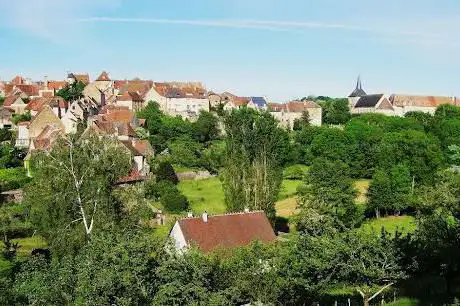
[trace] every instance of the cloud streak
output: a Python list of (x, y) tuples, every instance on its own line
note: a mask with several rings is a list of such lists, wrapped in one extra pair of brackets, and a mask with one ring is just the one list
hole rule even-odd
[(408, 39), (408, 43), (418, 42), (425, 44), (445, 43), (449, 45), (459, 46), (460, 42), (454, 41), (449, 33), (439, 34), (444, 32), (432, 32), (426, 31), (422, 32), (414, 30), (388, 27), (384, 28), (372, 27), (348, 24), (331, 23), (307, 21), (288, 21), (266, 20), (208, 20), (186, 19), (143, 18), (98, 17), (76, 19), (75, 21), (79, 23), (123, 23), (156, 24), (185, 25), (207, 27), (262, 30), (280, 32), (305, 33), (310, 30), (323, 30), (351, 32), (373, 35), (377, 37), (390, 37)]
[(280, 25), (258, 24), (250, 21), (246, 22), (242, 21), (222, 20), (196, 20), (174, 19), (146, 18), (128, 18), (106, 17), (91, 17), (89, 18), (84, 18), (76, 19), (76, 22), (83, 23), (97, 23), (101, 22), (112, 23), (129, 23), (152, 24), (188, 25), (195, 26), (228, 28), (243, 29), (251, 29), (273, 31), (280, 31), (299, 32), (293, 28), (278, 26)]

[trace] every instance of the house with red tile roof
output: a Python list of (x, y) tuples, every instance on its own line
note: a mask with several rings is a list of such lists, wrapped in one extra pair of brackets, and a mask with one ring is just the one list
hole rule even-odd
[(148, 80), (132, 79), (134, 80), (114, 81), (114, 87), (117, 95), (122, 95), (126, 92), (135, 92), (141, 96), (143, 98), (147, 93), (153, 86), (153, 81)]
[(45, 89), (47, 89), (52, 91), (55, 93), (60, 90), (68, 86), (68, 82), (66, 81), (46, 81), (44, 85)]
[(13, 95), (11, 96), (7, 96), (4, 101), (3, 106), (8, 108), (14, 111), (15, 114), (23, 114), (27, 105), (21, 97), (20, 95)]
[(69, 73), (67, 77), (67, 82), (70, 83), (77, 82), (81, 82), (87, 85), (90, 83), (90, 79), (89, 74), (83, 74)]
[(209, 111), (209, 102), (206, 89), (202, 83), (198, 82), (155, 82), (153, 87), (145, 94), (144, 99), (146, 102), (153, 101), (158, 103), (162, 111), (173, 116), (179, 115), (185, 119), (195, 120), (202, 109), (204, 111)]
[(313, 101), (302, 101), (296, 100), (284, 104), (270, 103), (268, 104), (268, 108), (271, 114), (278, 120), (281, 127), (288, 129), (293, 129), (295, 120), (302, 118), (304, 112), (307, 112), (309, 115), (311, 125), (320, 126), (322, 123), (322, 108), (318, 104)]
[(63, 99), (64, 98), (57, 96), (52, 97), (43, 97), (35, 98), (29, 101), (29, 102), (25, 108), (26, 111), (30, 111), (31, 115), (34, 116), (43, 109), (44, 106), (46, 105), (50, 106), (53, 112), (60, 118), (65, 115), (68, 109), (68, 102)]
[(115, 104), (120, 107), (126, 107), (130, 110), (136, 112), (144, 108), (144, 101), (140, 95), (137, 92), (133, 91), (126, 91), (121, 95), (116, 97), (116, 100)]
[(456, 97), (440, 96), (420, 96), (414, 95), (392, 94), (389, 98), (389, 100), (392, 104), (395, 110), (396, 115), (403, 116), (408, 112), (414, 111), (418, 111), (433, 114), (435, 113), (437, 107), (445, 104), (456, 105), (457, 101)]
[(25, 84), (25, 80), (24, 78), (20, 76), (17, 76), (13, 78), (10, 83), (13, 85), (20, 85)]
[(250, 98), (237, 96), (228, 92), (225, 92), (221, 94), (221, 101), (224, 105), (224, 110), (229, 111), (233, 109), (239, 109), (247, 105), (250, 100)]
[(268, 243), (274, 241), (276, 237), (271, 225), (264, 212), (260, 211), (249, 212), (210, 216), (205, 212), (201, 217), (191, 217), (180, 219), (174, 225), (169, 235), (177, 251), (184, 251), (194, 246), (204, 252), (209, 252), (217, 248), (231, 248), (245, 246), (257, 241)]

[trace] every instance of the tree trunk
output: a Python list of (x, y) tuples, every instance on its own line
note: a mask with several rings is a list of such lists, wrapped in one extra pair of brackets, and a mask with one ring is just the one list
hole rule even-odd
[(364, 306), (369, 306), (369, 298), (367, 297), (366, 296), (363, 300)]
[(448, 296), (451, 296), (452, 292), (452, 282), (454, 277), (451, 275), (447, 274), (445, 277), (446, 287), (446, 292)]
[(377, 207), (375, 210), (375, 214), (377, 219), (380, 218), (380, 211)]

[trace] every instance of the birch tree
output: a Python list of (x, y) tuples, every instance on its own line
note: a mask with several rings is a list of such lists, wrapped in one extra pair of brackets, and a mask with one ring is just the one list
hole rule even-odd
[(96, 229), (115, 223), (122, 213), (119, 202), (112, 195), (112, 186), (122, 176), (127, 174), (131, 168), (129, 156), (115, 140), (90, 134), (83, 139), (60, 139), (51, 151), (39, 153), (32, 159), (34, 164), (33, 181), (25, 190), (25, 201), (30, 208), (31, 219), (41, 235), (45, 237), (52, 246), (73, 245), (78, 245), (92, 234)]

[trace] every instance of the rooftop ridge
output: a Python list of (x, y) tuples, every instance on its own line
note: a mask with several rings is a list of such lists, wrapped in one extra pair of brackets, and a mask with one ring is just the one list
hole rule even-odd
[[(261, 210), (253, 210), (255, 211), (251, 211), (245, 212), (246, 211), (238, 212), (229, 212), (224, 214), (210, 215), (208, 212), (208, 218), (221, 217), (235, 215), (240, 215), (258, 213), (262, 213), (265, 211)], [(189, 217), (184, 217), (178, 219), (180, 220), (199, 219), (202, 219), (202, 217), (200, 214), (199, 216)]]

